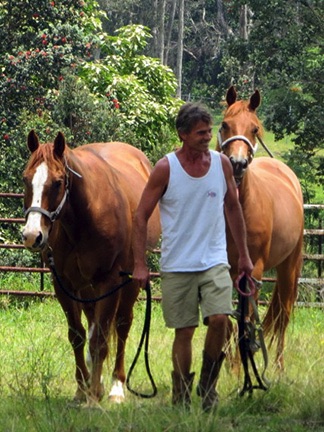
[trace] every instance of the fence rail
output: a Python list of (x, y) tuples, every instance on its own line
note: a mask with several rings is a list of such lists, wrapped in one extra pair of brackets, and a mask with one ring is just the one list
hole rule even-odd
[[(321, 228), (315, 229), (304, 228), (304, 237), (308, 238), (313, 237), (317, 237), (318, 241), (318, 254), (304, 254), (303, 259), (307, 261), (313, 261), (317, 263), (318, 273), (318, 278), (313, 278), (299, 277), (299, 284), (307, 284), (315, 287), (319, 287), (320, 291), (324, 291), (324, 279), (322, 276), (322, 267), (324, 260), (324, 255), (322, 252), (322, 240), (324, 236), (324, 229)], [(50, 270), (44, 266), (39, 267), (17, 266), (4, 266), (0, 265), (0, 272), (34, 273), (40, 273), (40, 291), (33, 292), (6, 290), (0, 290), (0, 294), (6, 294), (32, 296), (52, 296), (55, 294), (44, 292), (43, 289), (44, 280), (43, 278), (45, 273), (50, 273)], [(0, 223), (21, 224), (25, 222), (25, 218), (14, 218), (2, 217), (0, 219)], [(23, 193), (0, 193), (0, 198), (19, 199), (23, 198)], [(0, 243), (0, 249), (24, 249), (23, 244), (14, 244)], [(320, 209), (324, 209), (324, 204), (304, 204), (304, 210)], [(262, 282), (275, 282), (275, 278), (264, 277)], [(151, 273), (151, 277), (158, 277), (160, 273)]]

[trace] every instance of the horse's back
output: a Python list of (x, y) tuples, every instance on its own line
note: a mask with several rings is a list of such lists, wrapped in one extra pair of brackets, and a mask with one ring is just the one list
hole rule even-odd
[[(85, 145), (77, 148), (79, 152), (90, 151), (96, 154), (106, 161), (113, 169), (115, 174), (118, 178), (119, 182), (128, 198), (131, 208), (132, 215), (134, 214), (152, 169), (150, 162), (144, 153), (135, 147), (129, 144), (121, 142), (109, 142), (105, 143), (94, 143)], [(148, 248), (151, 249), (155, 247), (160, 235), (160, 221), (159, 210), (157, 206), (151, 217), (148, 226)]]

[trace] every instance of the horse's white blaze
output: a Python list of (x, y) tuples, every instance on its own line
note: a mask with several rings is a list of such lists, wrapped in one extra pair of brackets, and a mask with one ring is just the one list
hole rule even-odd
[(109, 395), (109, 399), (111, 399), (116, 402), (120, 403), (121, 402), (125, 399), (123, 383), (120, 381), (116, 379), (113, 379), (112, 387), (110, 392)]
[[(34, 175), (32, 182), (32, 198), (31, 207), (41, 207), (42, 196), (44, 188), (45, 183), (48, 177), (48, 168), (45, 162), (42, 162), (37, 168)], [(31, 212), (28, 216), (26, 224), (23, 229), (23, 233), (26, 238), (34, 236), (38, 236), (39, 232), (42, 231), (41, 224), (41, 213), (37, 212)]]
[(241, 146), (239, 149), (237, 160), (244, 160), (245, 158), (245, 151), (244, 146)]

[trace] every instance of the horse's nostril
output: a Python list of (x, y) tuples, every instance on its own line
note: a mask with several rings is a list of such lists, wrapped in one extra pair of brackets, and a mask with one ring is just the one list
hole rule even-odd
[(242, 168), (245, 169), (246, 169), (248, 165), (248, 161), (246, 159), (242, 161), (241, 164)]
[(238, 161), (235, 157), (231, 157), (229, 158), (235, 172), (241, 171), (246, 169), (248, 166), (248, 162), (246, 159), (240, 160)]
[(36, 238), (35, 243), (35, 245), (40, 245), (42, 243), (43, 237), (42, 233), (40, 231), (39, 234)]

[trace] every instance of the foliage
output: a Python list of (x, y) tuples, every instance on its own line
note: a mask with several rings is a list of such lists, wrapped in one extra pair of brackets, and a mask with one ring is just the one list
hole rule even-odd
[[(219, 103), (230, 85), (235, 84), (241, 98), (247, 98), (257, 86), (262, 92), (263, 101), (260, 113), (265, 122), (265, 126), (274, 132), (276, 139), (288, 136), (293, 138), (296, 145), (293, 151), (284, 157), (285, 161), (297, 172), (302, 182), (306, 201), (317, 200), (313, 185), (323, 185), (324, 162), (323, 155), (324, 136), (320, 126), (323, 115), (323, 81), (322, 77), (323, 63), (323, 0), (297, 0), (260, 2), (259, 0), (200, 0), (185, 2), (184, 24), (182, 93), (184, 99), (202, 100), (214, 109), (219, 111)], [(156, 13), (162, 2), (165, 7), (164, 46), (168, 54), (168, 65), (176, 71), (178, 38), (178, 6), (173, 20), (173, 2), (169, 0), (162, 0), (155, 2), (150, 14), (146, 13), (151, 4), (146, 0), (121, 2), (123, 1), (100, 0), (100, 4), (110, 18), (105, 24), (111, 31), (130, 22), (138, 22), (152, 28), (153, 43), (145, 47), (147, 55), (156, 56), (159, 34), (161, 30)]]
[[(296, 172), (303, 183), (305, 196), (308, 200), (313, 198), (312, 184), (323, 184), (324, 179), (323, 162), (324, 137), (320, 120), (324, 114), (323, 99), (324, 95), (323, 88), (322, 72), (324, 65), (323, 36), (323, 28), (320, 24), (323, 17), (322, 0), (306, 1), (292, 1), (280, 2), (273, 0), (266, 3), (251, 0), (246, 2), (253, 14), (250, 33), (247, 41), (234, 37), (224, 48), (227, 52), (223, 61), (225, 73), (234, 76), (242, 96), (246, 96), (256, 87), (261, 87), (263, 95), (263, 103), (261, 112), (265, 119), (265, 126), (275, 134), (276, 140), (290, 135), (295, 144), (295, 150), (285, 156), (286, 161)], [(243, 2), (232, 0), (233, 4), (239, 7)]]
[[(44, 111), (51, 109), (54, 103), (58, 86), (64, 78), (63, 71), (70, 70), (72, 74), (82, 58), (89, 58), (92, 48), (96, 41), (93, 32), (100, 22), (91, 8), (96, 3), (92, 1), (87, 3), (87, 7), (83, 1), (73, 1), (65, 0), (60, 2), (37, 0), (32, 2), (8, 1), (1, 2), (0, 17), (0, 46), (1, 58), (0, 67), (1, 71), (0, 82), (0, 138), (3, 150), (1, 154), (0, 167), (2, 173), (7, 172), (7, 177), (0, 176), (0, 189), (16, 191), (20, 189), (20, 177), (16, 173), (21, 173), (26, 154), (24, 142), (26, 138), (22, 136), (20, 128), (21, 118), (26, 116), (42, 117)], [(47, 121), (50, 116), (46, 114), (43, 122)]]
[[(43, 0), (31, 2), (2, 2), (0, 12), (0, 51), (2, 55), (0, 63), (0, 138), (2, 151), (0, 157), (0, 191), (21, 192), (21, 176), (29, 154), (25, 142), (29, 131), (34, 128), (42, 140), (47, 142), (53, 140), (59, 130), (63, 131), (71, 146), (98, 141), (126, 141), (152, 154), (157, 159), (163, 151), (168, 151), (176, 139), (174, 131), (174, 117), (177, 109), (182, 102), (174, 98), (175, 88), (175, 79), (171, 70), (160, 65), (157, 60), (146, 57), (141, 54), (146, 45), (149, 32), (139, 25), (122, 28), (117, 36), (109, 36), (101, 31), (101, 14), (95, 1), (88, 2), (65, 0), (61, 2), (50, 1), (45, 6)], [(0, 211), (7, 215), (22, 216), (20, 206), (0, 202)], [(0, 235), (4, 242), (13, 237), (19, 238), (19, 230), (10, 233), (7, 227), (2, 225)]]
[[(136, 132), (137, 138), (140, 142), (140, 148), (149, 154), (161, 140), (161, 125), (174, 131), (174, 119), (182, 101), (175, 99), (176, 81), (173, 72), (168, 68), (160, 64), (159, 60), (143, 56), (138, 53), (145, 48), (150, 35), (147, 28), (139, 25), (131, 25), (118, 29), (118, 36), (112, 36), (106, 35), (101, 44), (101, 58), (99, 62), (84, 63), (80, 74), (94, 94), (99, 95), (106, 94), (118, 103), (120, 122), (124, 127)], [(172, 140), (176, 141), (175, 134)]]

